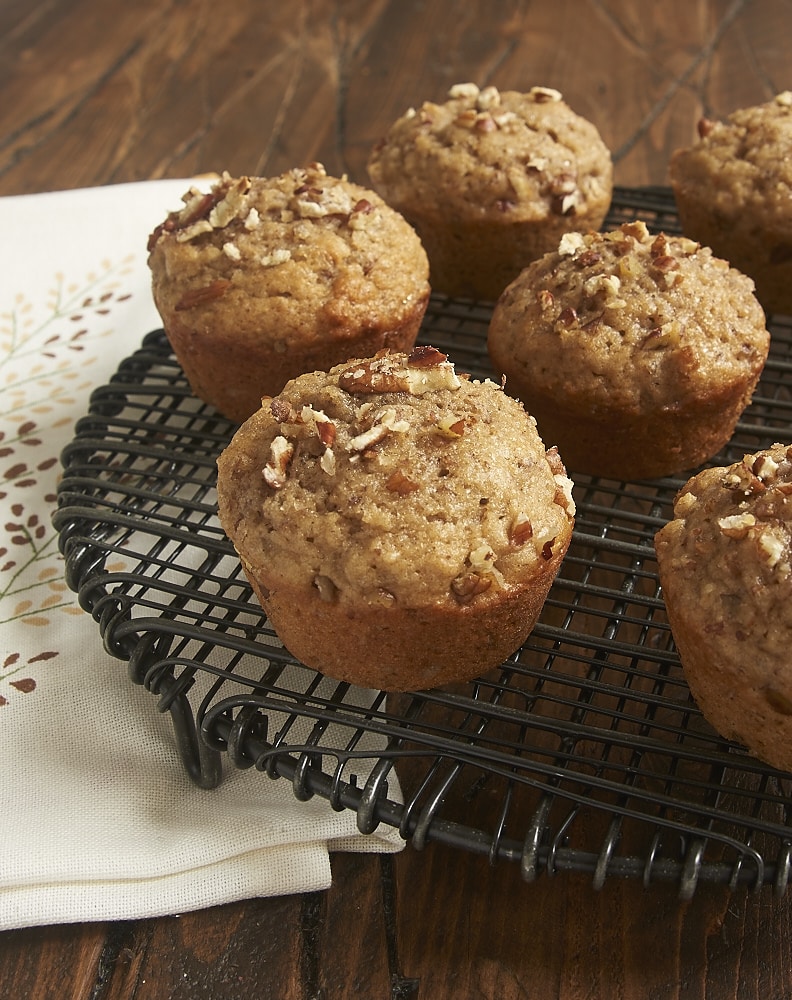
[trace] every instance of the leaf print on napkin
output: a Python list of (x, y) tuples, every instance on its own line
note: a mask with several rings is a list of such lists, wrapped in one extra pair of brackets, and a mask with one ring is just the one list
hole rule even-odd
[[(7, 655), (0, 670), (0, 689), (4, 687), (9, 686), (19, 693), (28, 694), (37, 689), (37, 684), (34, 678), (26, 674), (21, 677), (17, 675), (29, 668), (33, 664), (52, 659), (59, 655), (57, 651), (48, 650), (40, 652), (23, 660), (20, 653), (16, 652)], [(9, 703), (9, 698), (3, 695), (0, 690), (0, 708)]]
[[(0, 521), (5, 533), (0, 539), (0, 625), (7, 626), (3, 636), (9, 644), (16, 641), (11, 630), (18, 625), (40, 629), (54, 625), (55, 616), (84, 614), (63, 579), (63, 564), (50, 516), (56, 497), (60, 452), (71, 436), (77, 408), (95, 383), (85, 371), (104, 354), (101, 342), (115, 333), (109, 317), (113, 309), (132, 298), (121, 283), (135, 257), (131, 255), (115, 265), (106, 260), (80, 283), (67, 284), (62, 274), (56, 274), (44, 302), (34, 302), (18, 294), (11, 312), (0, 315)], [(8, 705), (12, 696), (29, 694), (38, 688), (32, 668), (58, 656), (57, 650), (46, 650), (24, 660), (21, 653), (0, 651), (5, 660), (0, 668), (0, 705)]]

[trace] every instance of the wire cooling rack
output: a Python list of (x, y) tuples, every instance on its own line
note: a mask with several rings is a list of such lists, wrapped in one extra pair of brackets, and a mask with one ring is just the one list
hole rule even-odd
[[(388, 696), (332, 681), (301, 665), (281, 646), (260, 610), (215, 514), (215, 461), (235, 427), (193, 397), (163, 333), (155, 330), (106, 386), (97, 389), (62, 458), (64, 470), (55, 517), (69, 585), (96, 621), (107, 651), (127, 663), (131, 679), (156, 695), (158, 710), (170, 712), (184, 765), (198, 786), (215, 787), (228, 767), (254, 767), (268, 776), (290, 781), (296, 798), (324, 797), (337, 810), (352, 809), (362, 833), (390, 824), (418, 848), (433, 840), (516, 865), (525, 880), (566, 870), (590, 872), (597, 887), (610, 875), (678, 883), (681, 896), (690, 897), (701, 881), (786, 891), (792, 863), (791, 776), (772, 770), (713, 733), (692, 702), (674, 650), (657, 578), (652, 536), (668, 518), (680, 479), (625, 483), (576, 476), (577, 519), (574, 538), (540, 621), (525, 645), (498, 670), (469, 683), (427, 692)], [(771, 317), (772, 353), (752, 404), (716, 464), (728, 463), (777, 440), (791, 442), (792, 320)], [(461, 371), (490, 375), (485, 344), (489, 306), (433, 296), (420, 339), (448, 352)], [(679, 231), (672, 200), (662, 188), (616, 191), (608, 225), (642, 217), (653, 230)]]

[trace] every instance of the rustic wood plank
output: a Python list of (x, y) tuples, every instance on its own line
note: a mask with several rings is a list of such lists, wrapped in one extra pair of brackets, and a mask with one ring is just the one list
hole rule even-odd
[(81, 924), (60, 926), (28, 928), (0, 933), (0, 997), (34, 998), (56, 996), (78, 1000), (89, 998), (100, 979), (101, 956), (112, 928), (105, 924)]
[(519, 89), (538, 83), (561, 88), (571, 106), (597, 124), (616, 159), (619, 184), (665, 183), (670, 152), (691, 140), (701, 113), (726, 114), (735, 107), (765, 99), (784, 84), (784, 54), (792, 45), (792, 23), (785, 0), (764, 0), (768, 14), (759, 19), (750, 0), (715, 0), (708, 4), (677, 0), (639, 8), (625, 0), (533, 4), (514, 0), (499, 6), (497, 17), (484, 1), (442, 0), (336, 4), (324, 0), (265, 6), (246, 0), (227, 6), (189, 2), (161, 7), (148, 0), (131, 8), (117, 0), (105, 0), (97, 17), (93, 0), (51, 0), (25, 16), (16, 4), (0, 11), (0, 29), (8, 29), (0, 48), (6, 99), (0, 112), (0, 194), (229, 169), (233, 173), (274, 173), (320, 158), (330, 170), (366, 182), (365, 166), (371, 147), (397, 115), (425, 98), (442, 99), (450, 85), (464, 79)]
[(396, 984), (401, 984), (400, 969), (390, 967), (394, 957), (388, 949), (396, 943), (388, 938), (392, 931), (384, 902), (388, 891), (383, 882), (389, 882), (390, 856), (339, 854), (332, 857), (333, 884), (325, 897), (315, 940), (317, 965), (317, 995), (327, 999), (335, 997), (390, 997), (392, 975)]
[[(419, 981), (418, 997), (452, 997), (457, 1000), (496, 996), (501, 1000), (564, 1000), (654, 997), (664, 1000), (705, 1000), (713, 997), (766, 1000), (788, 996), (792, 985), (789, 906), (775, 900), (768, 889), (757, 897), (746, 892), (731, 893), (726, 887), (700, 886), (691, 902), (680, 901), (675, 886), (657, 885), (644, 889), (637, 881), (608, 880), (601, 891), (594, 891), (589, 876), (559, 874), (528, 885), (521, 881), (515, 867), (503, 862), (492, 869), (485, 860), (461, 856), (457, 851), (432, 845), (423, 852), (407, 851), (395, 860), (399, 908), (398, 943), (404, 975)], [(416, 908), (416, 886), (422, 898), (443, 900), (428, 922)]]
[(101, 1000), (162, 1000), (192, 1000), (196, 997), (210, 997), (214, 1000), (238, 1000), (240, 996), (274, 1000), (306, 1000), (306, 958), (301, 944), (306, 909), (310, 907), (316, 894), (247, 901), (176, 916), (135, 922), (112, 962), (100, 995)]

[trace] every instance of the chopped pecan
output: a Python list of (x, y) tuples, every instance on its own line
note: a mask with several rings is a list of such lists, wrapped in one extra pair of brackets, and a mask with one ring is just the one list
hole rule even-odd
[(350, 439), (347, 446), (349, 451), (354, 453), (361, 452), (365, 453), (371, 448), (383, 440), (390, 432), (388, 427), (381, 423), (377, 423), (367, 430)]
[(479, 594), (484, 592), (490, 588), (493, 582), (491, 576), (469, 570), (460, 574), (451, 581), (451, 589), (457, 601), (462, 604), (467, 603)]
[(453, 416), (447, 416), (440, 419), (437, 425), (438, 430), (441, 436), (450, 439), (457, 439), (463, 436), (465, 428), (465, 422), (464, 418), (457, 418)]
[(406, 495), (420, 489), (420, 484), (411, 479), (400, 470), (395, 470), (388, 478), (385, 485), (387, 490), (402, 495)]
[(705, 117), (699, 119), (697, 126), (697, 131), (700, 138), (705, 138), (709, 135), (713, 128), (715, 123), (711, 120)]
[(274, 397), (270, 403), (270, 411), (276, 420), (280, 423), (286, 422), (293, 423), (297, 421), (297, 413), (289, 402), (279, 397)]
[(512, 546), (518, 547), (522, 545), (533, 537), (533, 525), (529, 518), (525, 515), (519, 515), (515, 520), (512, 525), (509, 532), (509, 541)]
[(412, 351), (407, 360), (408, 365), (412, 367), (423, 368), (441, 364), (447, 361), (447, 355), (435, 348), (430, 346), (418, 346)]
[(286, 482), (288, 469), (294, 454), (294, 445), (283, 436), (279, 435), (273, 439), (270, 448), (270, 458), (262, 471), (265, 481), (271, 488), (276, 489), (282, 488)]
[(185, 311), (218, 299), (225, 295), (232, 283), (229, 279), (218, 278), (206, 286), (187, 291), (175, 306), (175, 311)]
[(739, 539), (746, 537), (751, 529), (756, 525), (756, 519), (752, 513), (745, 512), (720, 518), (717, 521), (718, 526), (723, 534), (730, 538)]
[(563, 309), (558, 318), (562, 324), (568, 327), (574, 325), (578, 320), (578, 316), (576, 311), (572, 306), (568, 306)]
[(538, 86), (532, 86), (529, 92), (529, 96), (537, 103), (557, 102), (562, 100), (562, 96), (561, 92), (553, 88)]
[(557, 446), (552, 446), (546, 450), (546, 459), (551, 470), (554, 475), (566, 475), (566, 470), (558, 450)]
[(592, 249), (588, 249), (575, 257), (575, 263), (581, 267), (587, 267), (592, 266), (600, 262), (601, 256), (599, 253)]
[(763, 493), (767, 487), (753, 471), (749, 462), (750, 456), (746, 456), (742, 462), (736, 463), (727, 471), (721, 481), (723, 486), (728, 490), (748, 496)]
[(339, 386), (347, 392), (362, 394), (371, 394), (409, 391), (409, 381), (404, 370), (400, 368), (388, 356), (363, 361), (355, 364), (341, 372), (339, 376)]
[(339, 374), (339, 386), (350, 393), (369, 394), (406, 392), (417, 396), (434, 389), (449, 388), (457, 389), (461, 385), (452, 365), (441, 352), (431, 347), (418, 347), (409, 357), (406, 365), (396, 357), (383, 352), (372, 358), (355, 363)]

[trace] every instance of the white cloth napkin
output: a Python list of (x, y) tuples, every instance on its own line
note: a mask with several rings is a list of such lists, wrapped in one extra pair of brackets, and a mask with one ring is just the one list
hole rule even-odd
[(50, 521), (62, 447), (72, 438), (74, 421), (86, 412), (90, 389), (104, 382), (160, 321), (152, 303), (146, 259), (146, 237), (192, 182), (181, 179), (0, 199), (0, 511), (5, 531), (0, 537), (0, 754), (3, 772), (0, 788), (0, 929), (63, 922), (144, 917), (196, 909), (243, 898), (314, 890), (330, 886), (329, 850), (396, 851), (403, 845), (395, 830), (381, 828), (371, 836), (358, 835), (353, 812), (335, 812), (324, 800), (296, 801), (289, 783), (229, 767), (221, 787), (207, 792), (192, 785), (178, 758), (169, 718), (157, 714), (155, 697), (127, 680), (126, 665), (104, 653), (98, 630), (63, 582), (63, 564)]

